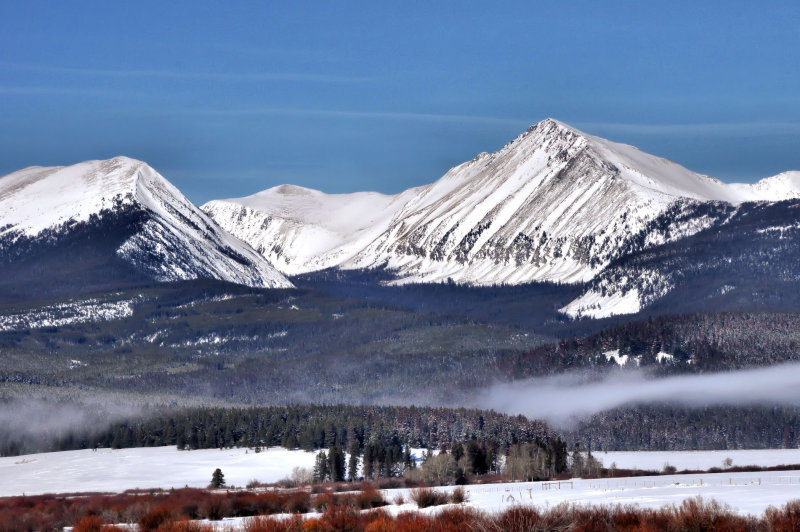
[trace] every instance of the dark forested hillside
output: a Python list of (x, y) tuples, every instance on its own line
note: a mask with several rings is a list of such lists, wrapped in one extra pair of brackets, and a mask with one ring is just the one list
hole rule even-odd
[[(506, 357), (500, 364), (500, 372), (512, 378), (516, 375), (546, 375), (579, 369), (601, 369), (605, 367), (617, 367), (617, 363), (603, 354), (617, 349), (620, 355), (628, 355), (630, 366), (647, 368), (659, 375), (729, 370), (763, 366), (800, 360), (800, 315), (793, 313), (721, 313), (668, 316), (620, 325), (580, 338), (570, 338), (536, 347), (528, 352)], [(658, 354), (670, 356), (659, 359)]]
[(251, 404), (285, 404), (294, 402), (446, 404), (456, 391), (482, 386), (495, 377), (491, 370), (500, 358), (552, 339), (533, 330), (478, 320), (470, 316), (410, 310), (385, 302), (346, 298), (315, 290), (259, 290), (213, 281), (195, 281), (171, 284), (148, 284), (136, 289), (96, 293), (65, 300), (6, 303), (0, 315), (0, 351), (3, 355), (0, 382), (23, 383), (48, 388), (70, 388), (90, 394), (105, 390), (158, 396), (163, 394)]
[(113, 291), (150, 282), (146, 276), (116, 255), (116, 251), (124, 241), (141, 229), (148, 219), (147, 213), (140, 209), (120, 207), (112, 211), (106, 210), (84, 222), (71, 221), (52, 229), (45, 230), (34, 238), (28, 237), (15, 231), (4, 233), (0, 240), (0, 309), (10, 302), (50, 299), (63, 299), (101, 290)]
[(568, 441), (579, 442), (582, 446), (596, 450), (673, 450), (797, 448), (800, 443), (800, 407), (754, 405), (750, 406), (716, 406), (692, 407), (661, 404), (620, 408), (595, 415), (563, 433)]
[(212, 408), (206, 407), (185, 409), (167, 408), (152, 409), (147, 413), (104, 423), (98, 422), (91, 427), (77, 426), (60, 434), (13, 433), (9, 431), (0, 433), (0, 456), (34, 452), (104, 447), (118, 448), (173, 445), (181, 449), (240, 447), (258, 448), (276, 446), (309, 450), (339, 446), (343, 448), (351, 447), (354, 440), (362, 449), (367, 443), (432, 448), (447, 447), (454, 442), (489, 441), (502, 448), (518, 442), (545, 442), (556, 438), (556, 434), (541, 422), (529, 420), (522, 416), (510, 416), (490, 411), (416, 407), (348, 406), (344, 405), (324, 406), (296, 406), (248, 408)]
[[(642, 250), (634, 250), (613, 262), (590, 283), (590, 288), (600, 293), (620, 293), (636, 290), (643, 305), (639, 316), (702, 312), (745, 311), (800, 312), (800, 199), (773, 203), (757, 202), (733, 206), (723, 203), (706, 203), (695, 206), (689, 218), (709, 220), (709, 227), (691, 236), (669, 240), (665, 243)], [(676, 213), (667, 212), (653, 223), (667, 223)]]
[(333, 294), (343, 297), (380, 302), (419, 312), (432, 312), (469, 317), (475, 321), (495, 323), (560, 336), (571, 336), (597, 330), (605, 322), (574, 322), (559, 313), (559, 309), (579, 295), (583, 286), (554, 283), (532, 283), (519, 285), (477, 286), (458, 285), (454, 283), (385, 285), (395, 277), (386, 269), (366, 270), (344, 270), (332, 269), (292, 277), (292, 282), (301, 287)]

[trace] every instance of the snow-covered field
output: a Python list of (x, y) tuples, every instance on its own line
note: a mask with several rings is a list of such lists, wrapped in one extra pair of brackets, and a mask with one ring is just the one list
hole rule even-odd
[[(0, 458), (0, 496), (53, 492), (120, 491), (132, 488), (207, 486), (214, 468), (221, 468), (229, 484), (242, 486), (252, 479), (269, 482), (288, 476), (294, 467), (313, 467), (315, 453), (274, 448), (257, 453), (243, 449), (179, 451), (172, 447), (115, 450), (84, 450)], [(688, 498), (700, 496), (726, 503), (739, 512), (760, 514), (770, 505), (779, 506), (792, 499), (800, 498), (800, 471), (698, 474), (614, 479), (593, 479), (556, 482), (512, 483), (467, 486), (469, 505), (493, 513), (518, 503), (551, 506), (564, 502), (595, 504), (632, 504), (654, 508), (679, 503)], [(726, 458), (731, 458), (734, 465), (769, 465), (800, 463), (800, 449), (785, 450), (696, 451), (684, 452), (601, 452), (594, 455), (608, 467), (613, 461), (619, 468), (661, 469), (666, 462), (681, 469), (720, 467)], [(387, 490), (383, 494), (391, 502), (399, 494), (410, 501), (408, 490)], [(392, 513), (417, 509), (412, 502), (401, 505), (392, 505), (387, 508)]]
[[(464, 486), (468, 499), (465, 505), (489, 513), (498, 513), (515, 506), (553, 507), (561, 503), (589, 505), (635, 505), (639, 507), (655, 509), (672, 505), (678, 506), (686, 499), (701, 497), (706, 501), (715, 500), (727, 505), (740, 514), (760, 515), (770, 506), (779, 507), (791, 500), (800, 498), (800, 472), (784, 472), (678, 475), (610, 479), (579, 480), (556, 482), (526, 482)], [(383, 490), (384, 497), (390, 504), (382, 509), (393, 515), (405, 512), (417, 511), (427, 514), (435, 514), (448, 506), (438, 506), (420, 509), (411, 501), (409, 489)], [(204, 523), (214, 525), (218, 531), (241, 530), (247, 518), (229, 518), (221, 521)], [(391, 504), (398, 495), (404, 499), (403, 505)], [(450, 492), (456, 488), (451, 486), (434, 489)], [(306, 514), (311, 517), (319, 514)]]
[(0, 458), (0, 477), (7, 482), (0, 482), (0, 496), (31, 494), (98, 491), (119, 492), (133, 488), (207, 487), (214, 469), (221, 467), (228, 485), (245, 486), (252, 478), (264, 482), (274, 482), (290, 475), (294, 467), (313, 467), (315, 453), (274, 448), (259, 453), (242, 449), (180, 451), (171, 446), (150, 448), (85, 450), (38, 454)]
[(618, 468), (661, 471), (666, 463), (680, 470), (707, 470), (713, 467), (724, 468), (723, 462), (730, 457), (733, 466), (741, 466), (754, 465), (765, 467), (783, 465), (800, 464), (800, 449), (766, 449), (764, 450), (730, 450), (708, 451), (656, 451), (648, 452), (624, 451), (602, 452), (593, 453), (593, 456), (602, 462), (604, 467), (610, 467), (614, 462)]
[[(800, 498), (800, 471), (792, 472), (730, 473), (637, 477), (614, 479), (576, 479), (572, 481), (550, 482), (511, 483), (465, 486), (469, 498), (468, 505), (489, 512), (498, 512), (515, 505), (553, 506), (563, 502), (597, 505), (633, 504), (647, 508), (657, 508), (673, 504), (679, 505), (683, 500), (700, 496), (707, 500), (714, 499), (727, 504), (740, 513), (761, 514), (770, 505), (778, 507), (790, 500)], [(390, 501), (399, 493), (409, 500), (409, 490), (386, 490), (385, 497)], [(387, 509), (394, 513), (406, 510), (416, 510), (416, 505), (407, 503), (401, 506), (391, 506)], [(436, 489), (452, 491), (453, 487)]]

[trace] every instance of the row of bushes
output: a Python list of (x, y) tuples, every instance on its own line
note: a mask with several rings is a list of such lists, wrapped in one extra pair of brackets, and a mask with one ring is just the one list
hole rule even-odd
[(312, 509), (312, 497), (308, 492), (299, 490), (289, 491), (213, 493), (205, 490), (187, 489), (143, 493), (129, 492), (113, 495), (49, 495), (0, 498), (0, 532), (33, 531), (52, 530), (74, 525), (89, 516), (104, 523), (138, 523), (141, 530), (157, 530), (163, 523), (181, 520), (200, 519), (218, 520), (224, 517), (244, 517), (282, 513), (306, 513)]
[[(245, 532), (333, 532), (337, 531), (368, 532), (521, 532), (540, 530), (579, 531), (584, 532), (635, 531), (698, 532), (702, 531), (787, 532), (800, 530), (800, 501), (793, 501), (778, 509), (771, 507), (760, 517), (739, 515), (728, 507), (713, 501), (707, 502), (699, 498), (684, 501), (681, 505), (652, 510), (628, 506), (585, 506), (563, 503), (552, 508), (514, 507), (497, 514), (489, 514), (473, 508), (462, 506), (447, 508), (437, 513), (428, 515), (417, 512), (407, 512), (393, 516), (381, 510), (362, 512), (350, 506), (332, 505), (320, 516), (307, 519), (297, 516), (286, 519), (263, 517), (255, 517), (246, 521), (241, 529)], [(171, 532), (214, 532), (214, 527), (186, 521), (163, 523), (158, 531)], [(114, 527), (103, 527), (95, 521), (80, 528), (76, 527), (75, 532), (114, 532)]]
[[(741, 516), (728, 507), (713, 500), (689, 499), (680, 505), (653, 510), (627, 506), (586, 506), (562, 504), (551, 508), (515, 507), (498, 514), (488, 514), (463, 505), (447, 507), (431, 516), (411, 511), (392, 516), (379, 508), (388, 504), (377, 489), (368, 486), (360, 492), (344, 493), (323, 493), (313, 497), (306, 491), (254, 493), (250, 492), (218, 493), (190, 489), (143, 494), (129, 493), (114, 495), (16, 497), (0, 499), (0, 532), (52, 530), (75, 525), (74, 532), (111, 532), (118, 529), (108, 523), (136, 523), (140, 532), (207, 532), (210, 528), (196, 521), (202, 519), (218, 520), (224, 517), (246, 517), (243, 527), (246, 532), (283, 532), (349, 530), (355, 532), (370, 532), (388, 530), (428, 531), (471, 530), (476, 532), (537, 530), (624, 531), (656, 530), (779, 531), (800, 530), (800, 500), (791, 501), (779, 509), (771, 507), (761, 516)], [(467, 501), (467, 496), (462, 487), (449, 492), (417, 487), (410, 492), (410, 498), (420, 508)], [(314, 510), (322, 514), (305, 520), (298, 515)], [(267, 517), (276, 513), (295, 515), (291, 518)], [(399, 495), (393, 502), (400, 505), (405, 502)]]

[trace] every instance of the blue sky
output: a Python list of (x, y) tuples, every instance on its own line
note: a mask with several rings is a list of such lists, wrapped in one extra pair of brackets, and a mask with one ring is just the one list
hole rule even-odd
[(59, 165), (123, 154), (147, 161), (199, 204), (213, 198), (241, 196), (287, 182), (334, 192), (377, 190), (391, 193), (435, 180), (449, 168), (483, 151), (495, 151), (534, 122), (552, 116), (592, 134), (631, 144), (727, 181), (749, 181), (800, 166), (800, 2), (613, 2), (213, 2), (6, 2), (0, 2), (0, 175), (31, 165)]

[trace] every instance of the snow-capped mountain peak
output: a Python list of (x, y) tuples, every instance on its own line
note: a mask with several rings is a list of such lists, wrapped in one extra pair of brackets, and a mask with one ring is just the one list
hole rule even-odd
[(136, 195), (139, 176), (146, 163), (125, 157), (117, 157), (112, 159), (89, 161), (66, 167), (29, 167), (0, 178), (0, 224), (9, 226), (7, 230), (23, 231), (27, 236), (34, 236), (46, 229), (70, 221), (87, 221), (91, 215), (105, 209), (113, 208), (115, 200), (130, 203)]
[(168, 281), (202, 277), (224, 280), (253, 286), (288, 287), (292, 284), (250, 247), (230, 235), (193, 204), (174, 186), (146, 163), (125, 157), (117, 157), (107, 160), (89, 161), (66, 167), (30, 167), (0, 178), (0, 237), (7, 245), (22, 240), (35, 240), (46, 232), (48, 239), (53, 240), (82, 224), (99, 224), (123, 213), (132, 224), (127, 239), (119, 245), (116, 254), (154, 279)]
[(536, 281), (578, 282), (591, 280), (613, 260), (631, 252), (685, 237), (704, 229), (711, 221), (694, 215), (696, 205), (708, 202), (723, 202), (734, 205), (749, 201), (773, 201), (794, 197), (797, 178), (792, 172), (751, 185), (730, 185), (692, 171), (672, 161), (645, 153), (634, 147), (589, 135), (550, 117), (532, 126), (495, 153), (483, 153), (453, 168), (437, 181), (390, 197), (375, 193), (331, 194), (283, 185), (246, 198), (210, 202), (202, 207), (226, 229), (252, 245), (285, 273), (294, 274), (330, 267), (351, 268), (388, 267), (398, 275), (398, 282), (438, 282), (450, 279), (471, 284), (516, 283)]

